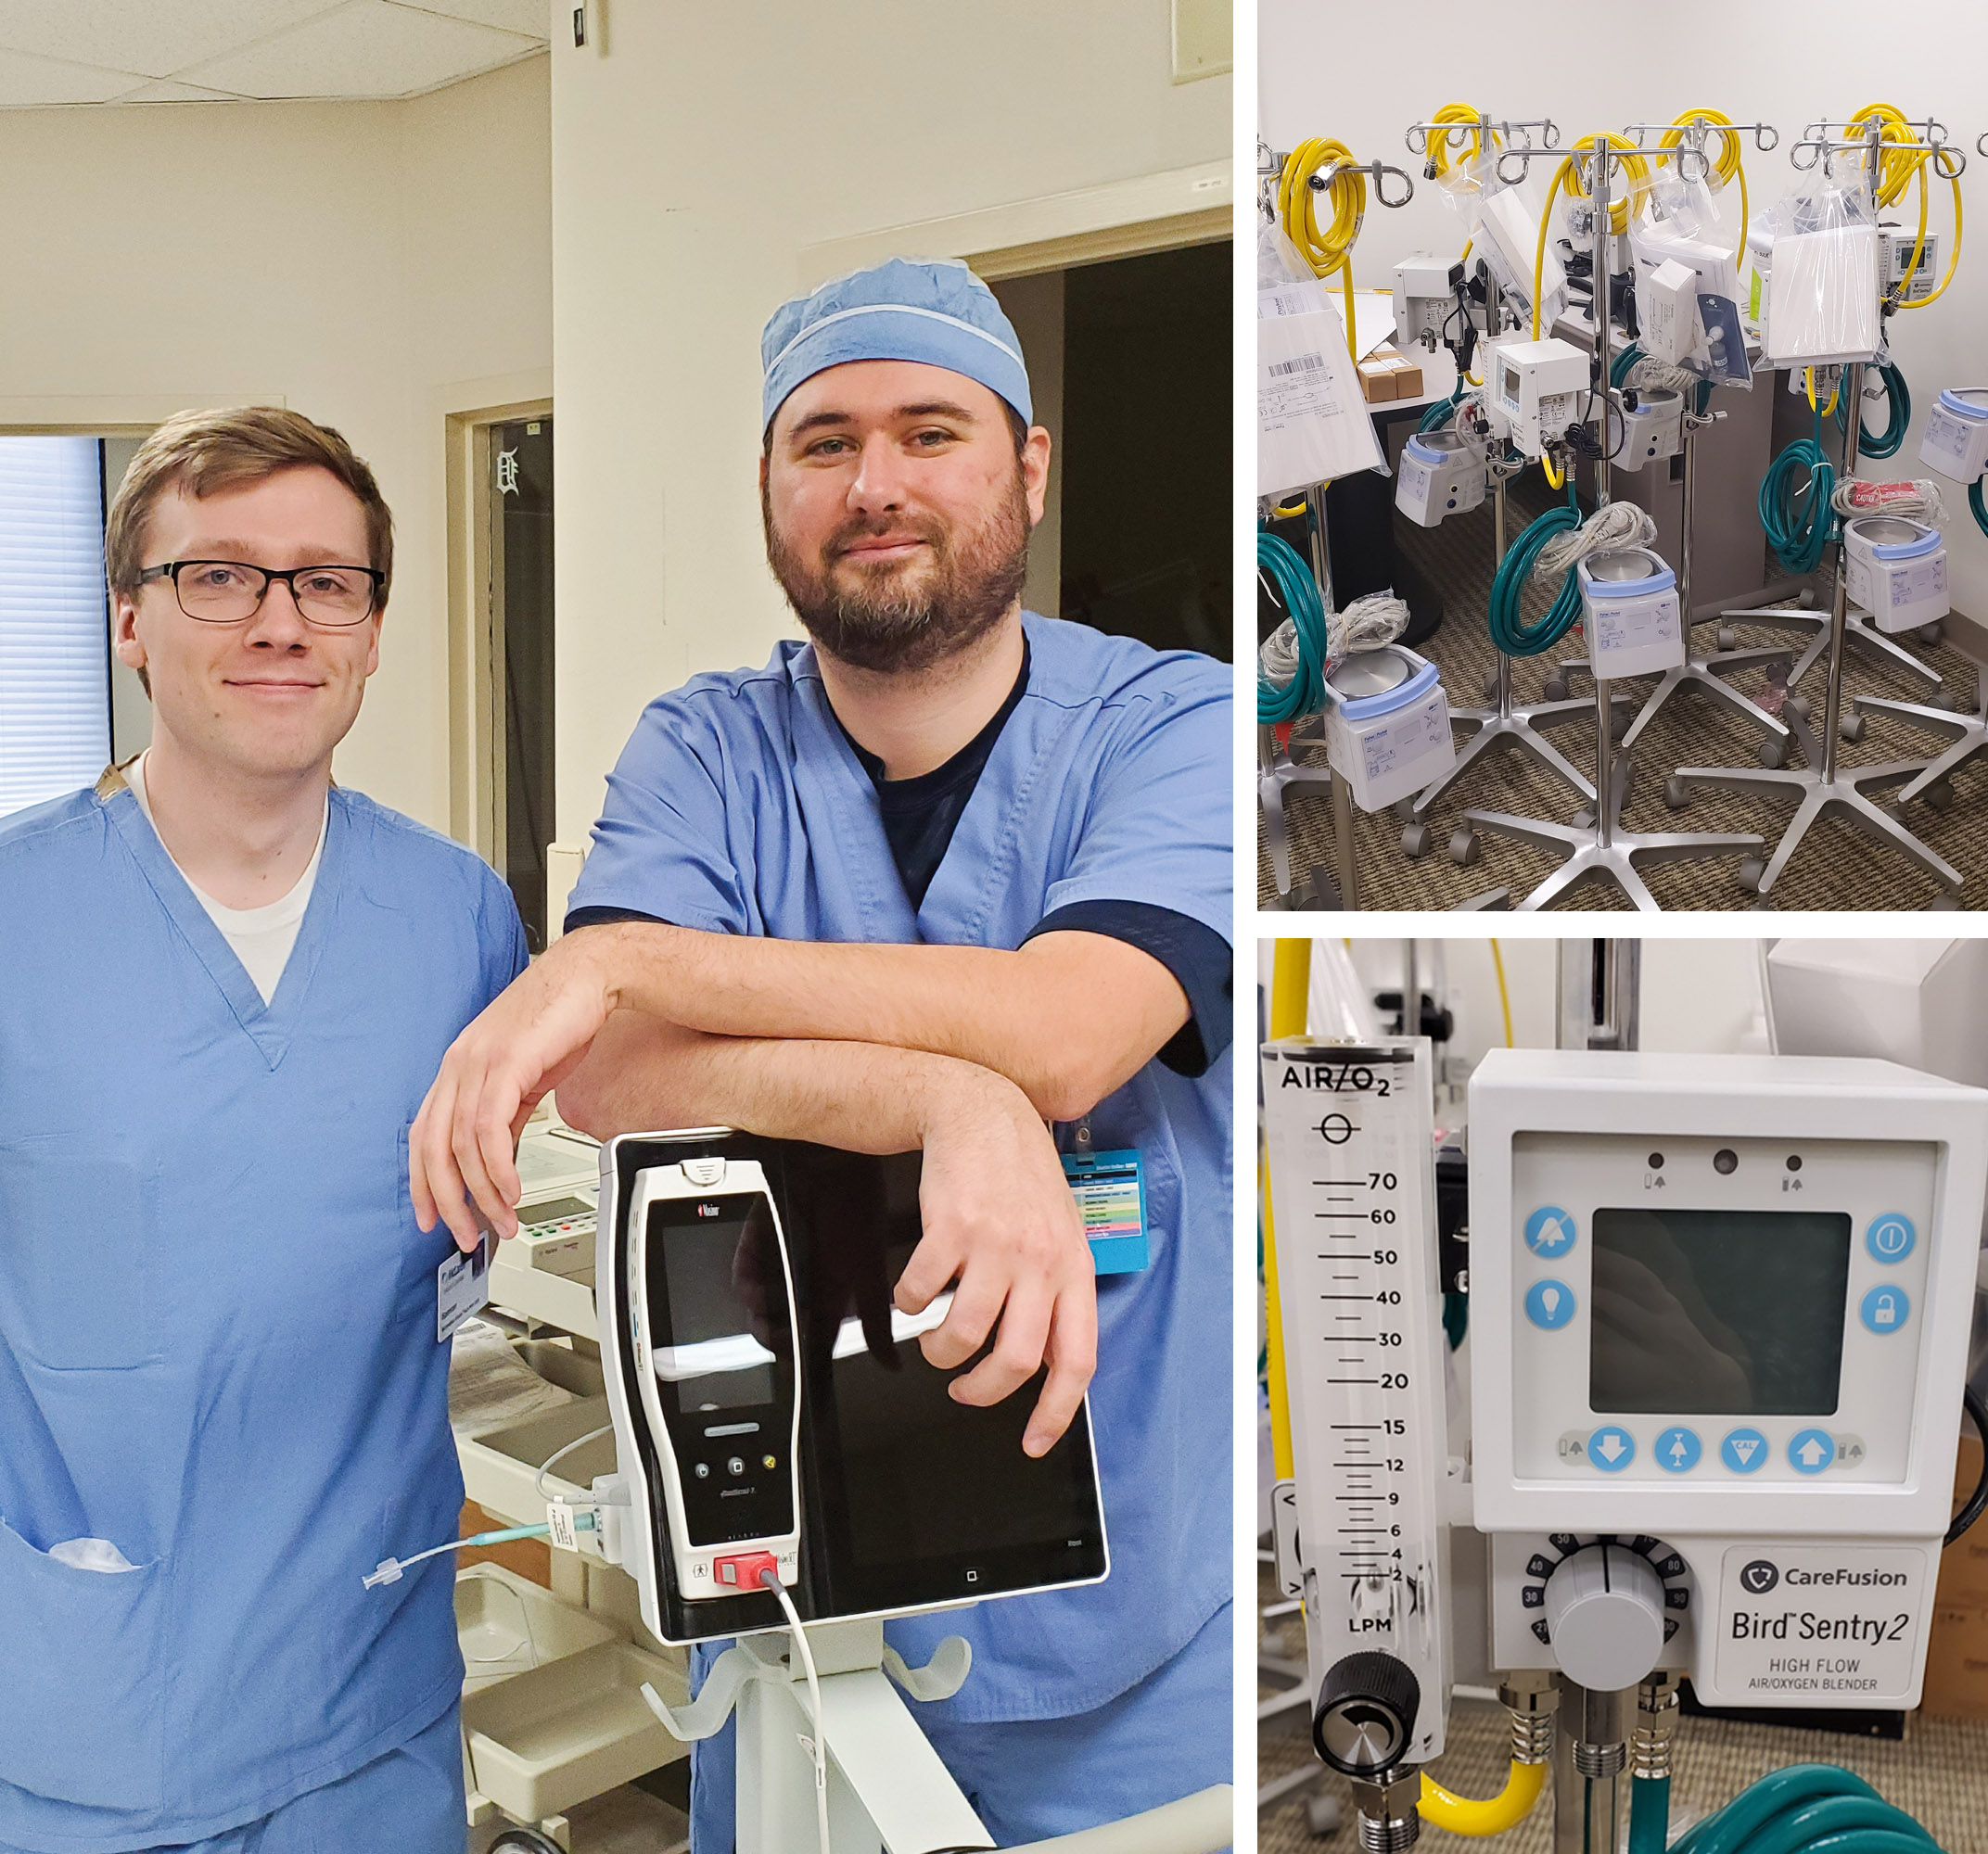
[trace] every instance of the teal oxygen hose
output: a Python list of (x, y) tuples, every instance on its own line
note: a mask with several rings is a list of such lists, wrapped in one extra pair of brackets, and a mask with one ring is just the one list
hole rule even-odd
[[(1814, 436), (1790, 444), (1775, 458), (1762, 482), (1758, 499), (1759, 516), (1771, 548), (1790, 574), (1815, 571), (1837, 527), (1830, 502), (1836, 477), (1821, 446), (1822, 413), (1816, 409)], [(1797, 487), (1797, 473), (1805, 473), (1805, 483)]]
[(1541, 550), (1550, 540), (1581, 526), (1570, 471), (1566, 503), (1548, 510), (1523, 531), (1510, 548), (1494, 578), (1487, 614), (1488, 629), (1495, 647), (1510, 657), (1536, 655), (1553, 648), (1574, 626), (1582, 610), (1576, 568), (1570, 565), (1552, 605), (1539, 621), (1528, 627), (1521, 614), (1522, 594)]
[(1293, 621), (1299, 654), (1299, 667), (1289, 682), (1280, 688), (1259, 669), (1257, 679), (1257, 718), (1260, 725), (1280, 724), (1322, 709), (1325, 704), (1324, 677), (1329, 661), (1327, 622), (1319, 588), (1308, 566), (1287, 542), (1267, 531), (1258, 530), (1258, 569), (1269, 578), (1278, 599)]
[(1988, 506), (1983, 503), (1983, 478), (1977, 478), (1970, 488), (1969, 493), (1969, 505), (1978, 526), (1984, 534), (1988, 534)]
[(1456, 387), (1448, 398), (1434, 401), (1426, 408), (1418, 424), (1418, 433), (1425, 433), (1439, 428), (1452, 419), (1468, 388), (1465, 380), (1459, 375)]
[[(1685, 1832), (1668, 1854), (1941, 1854), (1937, 1843), (1922, 1826), (1883, 1798), (1867, 1784), (1848, 1771), (1832, 1765), (1808, 1764), (1789, 1767), (1761, 1779), (1716, 1812)], [(1667, 1779), (1633, 1779), (1629, 1854), (1663, 1854), (1669, 1784)]]
[[(1892, 362), (1879, 362), (1876, 366), (1886, 389), (1889, 411), (1887, 425), (1882, 433), (1875, 437), (1865, 427), (1860, 427), (1859, 455), (1879, 460), (1892, 457), (1902, 448), (1911, 419), (1912, 407), (1908, 387), (1901, 371)], [(1840, 394), (1835, 419), (1839, 431), (1847, 431), (1847, 394)]]

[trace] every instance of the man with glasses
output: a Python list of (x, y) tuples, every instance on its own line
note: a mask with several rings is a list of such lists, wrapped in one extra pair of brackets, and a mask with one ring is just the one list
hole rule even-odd
[(371, 1592), (365, 1574), (455, 1535), (463, 1492), (448, 1418), (441, 1269), (456, 1251), (416, 1228), (405, 1187), (407, 1127), (449, 1040), (525, 966), (523, 933), (506, 887), (470, 853), (329, 779), (376, 667), (392, 567), (392, 519), (371, 472), (338, 434), (287, 410), (251, 408), (175, 416), (140, 447), (108, 516), (106, 547), (117, 655), (145, 679), (154, 712), (148, 750), (86, 790), (0, 822), (0, 1854), (170, 1848), (221, 1854), (302, 1854), (335, 1846), (460, 1854), (465, 1835), (457, 1708), (461, 1680), (448, 1557)]

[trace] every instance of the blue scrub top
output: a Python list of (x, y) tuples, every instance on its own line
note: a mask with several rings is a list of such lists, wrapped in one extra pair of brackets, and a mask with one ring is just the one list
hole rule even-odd
[[(1229, 940), (1231, 928), (1231, 672), (1220, 664), (1026, 613), (1031, 664), (1028, 687), (996, 744), (920, 908), (912, 910), (886, 840), (873, 784), (833, 717), (811, 645), (783, 641), (765, 670), (703, 676), (650, 704), (609, 779), (608, 801), (570, 907), (627, 908), (695, 929), (810, 941), (962, 945), (1015, 949), (1052, 909), (1091, 900), (1143, 902), (1192, 917)], [(1102, 1585), (1008, 1599), (887, 1625), (887, 1635), (914, 1666), (948, 1633), (969, 1637), (975, 1665), (947, 1715), (983, 1722), (1063, 1717), (1097, 1708), (1172, 1658), (1231, 1594), (1231, 1057), (1192, 1080), (1152, 1061), (1091, 1115), (1097, 1149), (1138, 1148), (1144, 1161), (1152, 1263), (1145, 1271), (1099, 1280), (1099, 1367), (1090, 1393), (1113, 1567)]]
[[(448, 1348), (436, 1341), (436, 1270), (452, 1247), (445, 1230), (421, 1235), (408, 1202), (406, 1132), (449, 1042), (525, 965), (524, 937), (507, 888), (468, 851), (351, 792), (333, 790), (316, 885), (274, 1001), (266, 1005), (117, 776), (0, 823), (0, 1844), (104, 1853), (201, 1840), (263, 1815), (409, 1741), (452, 1705), (462, 1682), (447, 1556), (376, 1593), (360, 1581), (379, 1562), (455, 1536), (463, 1492), (447, 1417)], [(109, 1574), (70, 1568), (48, 1549), (80, 1536), (108, 1540), (135, 1568)]]

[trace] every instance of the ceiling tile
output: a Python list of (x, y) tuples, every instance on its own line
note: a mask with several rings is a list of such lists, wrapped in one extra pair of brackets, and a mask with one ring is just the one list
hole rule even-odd
[(572, 6), (554, 0), (394, 0), (395, 4), (519, 33), (545, 43), (549, 36), (551, 17), (556, 3), (562, 19), (569, 19)]
[(541, 51), (541, 44), (527, 37), (377, 0), (353, 0), (349, 4), (258, 44), (176, 72), (181, 81), (259, 97), (392, 98), (433, 89)]
[(103, 102), (131, 91), (140, 79), (136, 73), (34, 57), (0, 48), (0, 108)]
[(168, 80), (149, 82), (136, 89), (123, 93), (111, 100), (121, 104), (165, 102), (224, 100), (243, 100), (234, 94), (209, 89)]
[(236, 49), (332, 9), (338, 0), (62, 0), (60, 5), (32, 4), (31, 0), (6, 0), (0, 6), (0, 48), (86, 64), (108, 64), (139, 75), (165, 78), (194, 63)]

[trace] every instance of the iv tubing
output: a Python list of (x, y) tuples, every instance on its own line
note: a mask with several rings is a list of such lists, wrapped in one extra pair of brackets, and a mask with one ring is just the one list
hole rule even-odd
[(812, 1740), (803, 1739), (803, 1747), (812, 1753), (815, 1773), (815, 1794), (819, 1854), (831, 1854), (826, 1781), (826, 1752), (820, 1684), (815, 1663), (797, 1611), (773, 1567), (768, 1565), (760, 1572), (761, 1586), (774, 1594), (785, 1617), (804, 1670), (811, 1701)]
[(1502, 1833), (1516, 1825), (1530, 1811), (1544, 1787), (1547, 1765), (1513, 1761), (1505, 1790), (1493, 1799), (1478, 1800), (1459, 1797), (1422, 1773), (1419, 1812), (1424, 1822), (1457, 1835), (1477, 1836)]
[[(1273, 1474), (1278, 1480), (1290, 1479), (1294, 1472), (1274, 1233), (1266, 1158), (1261, 1173), (1264, 1211), (1264, 1260), (1268, 1333), (1268, 1390), (1272, 1437)], [(1310, 970), (1311, 942), (1307, 939), (1280, 939), (1274, 943), (1268, 1029), (1272, 1040), (1303, 1035), (1306, 1031)]]

